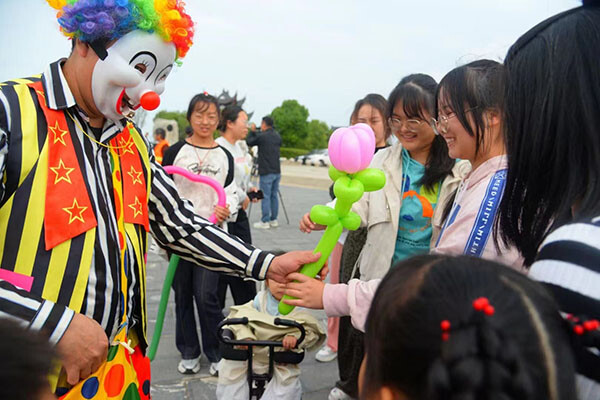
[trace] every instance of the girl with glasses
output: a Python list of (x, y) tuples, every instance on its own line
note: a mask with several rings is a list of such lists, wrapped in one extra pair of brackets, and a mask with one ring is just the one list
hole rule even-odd
[[(352, 208), (361, 218), (363, 227), (367, 228), (366, 239), (359, 256), (354, 257), (352, 267), (364, 282), (382, 278), (394, 263), (414, 255), (429, 252), (431, 244), (435, 242), (441, 224), (443, 206), (448, 200), (469, 168), (467, 162), (456, 162), (449, 157), (445, 141), (436, 135), (430, 123), (434, 110), (437, 84), (432, 77), (422, 74), (414, 74), (403, 78), (390, 95), (385, 116), (399, 143), (376, 153), (370, 167), (381, 168), (386, 174), (386, 185), (382, 190), (365, 194)], [(325, 228), (314, 224), (307, 213), (301, 221), (301, 231), (308, 232)], [(345, 385), (346, 393), (356, 398), (357, 392), (356, 377), (351, 385)], [(345, 247), (341, 265), (346, 265), (346, 253), (352, 250)], [(330, 400), (349, 398), (341, 396), (334, 397), (331, 393)], [(353, 370), (358, 371), (358, 362)], [(348, 364), (348, 360), (339, 363)]]
[(462, 254), (492, 259), (517, 268), (522, 268), (522, 259), (514, 247), (496, 246), (494, 223), (506, 182), (508, 164), (502, 132), (502, 115), (503, 69), (502, 64), (489, 60), (478, 60), (450, 71), (442, 80), (436, 91), (436, 112), (437, 118), (433, 120), (436, 130), (447, 143), (449, 156), (455, 159), (465, 159), (471, 163), (472, 170), (461, 184), (456, 193), (452, 207), (446, 210), (443, 228), (435, 246), (434, 253), (453, 254)]

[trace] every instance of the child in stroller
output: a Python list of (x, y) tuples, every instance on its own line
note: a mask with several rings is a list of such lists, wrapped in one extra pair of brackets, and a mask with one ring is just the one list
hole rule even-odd
[(325, 339), (325, 331), (317, 319), (305, 309), (297, 308), (283, 319), (278, 318), (278, 302), (283, 295), (284, 286), (273, 280), (267, 280), (265, 289), (259, 292), (253, 301), (239, 306), (232, 306), (229, 316), (220, 325), (219, 338), (223, 344), (221, 350), (222, 358), (219, 368), (219, 378), (216, 395), (218, 400), (242, 400), (255, 398), (265, 400), (300, 400), (302, 395), (299, 362), (304, 358), (304, 350), (318, 347)]

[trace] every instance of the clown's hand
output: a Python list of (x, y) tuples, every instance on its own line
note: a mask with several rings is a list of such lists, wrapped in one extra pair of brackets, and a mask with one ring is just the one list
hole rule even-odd
[(287, 281), (286, 276), (291, 273), (299, 270), (303, 265), (318, 261), (320, 257), (321, 253), (314, 254), (311, 250), (306, 251), (297, 251), (289, 252), (274, 258), (267, 272), (267, 278), (282, 283), (286, 283)]
[(57, 346), (63, 367), (67, 375), (67, 382), (71, 385), (75, 385), (81, 380), (85, 379), (97, 370), (106, 359), (108, 350), (108, 339), (103, 328), (94, 320), (76, 312), (71, 322)]

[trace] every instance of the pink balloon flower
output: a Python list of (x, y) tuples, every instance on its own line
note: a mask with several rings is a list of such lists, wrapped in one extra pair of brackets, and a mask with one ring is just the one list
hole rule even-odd
[(375, 136), (373, 131), (369, 125), (363, 123), (359, 123), (346, 128), (339, 128), (334, 131), (329, 140), (328, 150), (330, 159), (332, 164), (337, 170), (352, 174), (364, 169), (368, 167), (373, 157), (375, 149)]

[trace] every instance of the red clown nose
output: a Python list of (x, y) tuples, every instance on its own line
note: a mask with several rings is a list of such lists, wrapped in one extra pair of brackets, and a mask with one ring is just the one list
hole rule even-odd
[(140, 103), (143, 109), (150, 111), (155, 110), (160, 104), (160, 98), (158, 94), (152, 91), (149, 91), (144, 94), (140, 99)]

